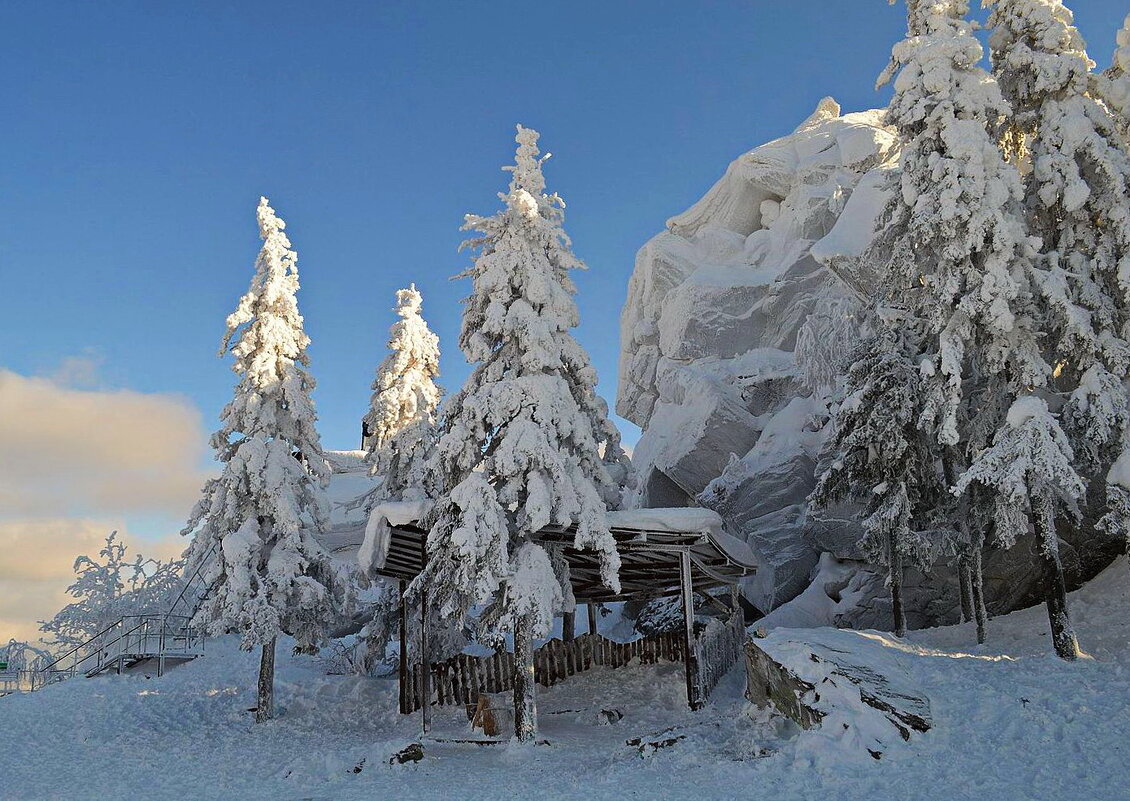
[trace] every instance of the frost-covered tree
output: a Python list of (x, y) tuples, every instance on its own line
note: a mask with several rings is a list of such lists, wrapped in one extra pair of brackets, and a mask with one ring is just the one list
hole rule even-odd
[[(984, 50), (967, 18), (968, 0), (908, 0), (908, 37), (893, 48), (891, 62), (878, 83), (893, 81), (894, 93), (885, 118), (904, 142), (895, 192), (886, 214), (887, 227), (876, 239), (869, 255), (888, 270), (889, 301), (923, 326), (917, 361), (923, 374), (921, 427), (942, 446), (943, 473), (951, 483), (963, 472), (977, 440), (991, 441), (1012, 398), (1031, 387), (1045, 385), (1051, 369), (1043, 358), (1031, 313), (1033, 299), (1027, 271), (1032, 255), (1023, 208), (1023, 186), (1017, 168), (1006, 161), (1000, 147), (1000, 123), (1011, 112), (995, 80), (981, 66)], [(979, 587), (979, 555), (985, 532), (975, 529), (978, 516), (959, 512), (955, 520), (963, 587)], [(980, 639), (984, 631), (984, 605), (972, 602)]]
[(901, 592), (904, 564), (927, 569), (945, 545), (938, 534), (946, 497), (946, 485), (936, 466), (939, 445), (918, 426), (922, 401), (922, 375), (914, 359), (917, 352), (909, 327), (887, 326), (864, 345), (848, 371), (846, 395), (835, 416), (835, 431), (829, 468), (820, 476), (811, 500), (819, 507), (849, 499), (863, 505), (866, 515), (859, 547), (872, 563), (887, 567), (892, 602), (894, 631), (899, 638), (906, 635), (906, 621)]
[(422, 297), (413, 284), (409, 288), (398, 290), (396, 312), (400, 319), (391, 327), (388, 347), (391, 352), (378, 368), (369, 412), (364, 420), (370, 438), (367, 456), (372, 474), (383, 478), (379, 493), (384, 499), (413, 500), (423, 498), (423, 468), (434, 440), (436, 412), (442, 393), (435, 380), (439, 373), (439, 341), (421, 315)]
[[(464, 245), (479, 251), (472, 267), (460, 275), (472, 280), (472, 292), (465, 305), (459, 346), (475, 367), (462, 389), (445, 404), (443, 430), (428, 470), (437, 503), (431, 515), (427, 567), (413, 584), (414, 594), (426, 591), (442, 613), (458, 621), (476, 604), (490, 602), (480, 622), (486, 635), (512, 631), (519, 665), (532, 665), (532, 640), (547, 633), (552, 619), (572, 597), (555, 556), (532, 538), (549, 525), (576, 526), (575, 548), (597, 552), (603, 584), (618, 591), (619, 557), (605, 517), (606, 510), (619, 504), (621, 491), (608, 469), (624, 461), (618, 435), (595, 389), (597, 378), (586, 353), (569, 332), (579, 321), (569, 270), (582, 268), (563, 229), (564, 203), (557, 195), (546, 195), (537, 132), (518, 126), (517, 156), (508, 193), (500, 194), (505, 209), (489, 217), (468, 215), (463, 229), (479, 233)], [(519, 669), (515, 695), (518, 737), (529, 740), (536, 729), (531, 673)]]
[(108, 535), (97, 556), (79, 555), (73, 565), (75, 580), (67, 589), (67, 594), (76, 600), (61, 609), (50, 621), (41, 621), (40, 630), (50, 635), (49, 643), (53, 648), (71, 647), (87, 641), (123, 616), (154, 613), (167, 611), (181, 585), (183, 562), (179, 560), (162, 561), (135, 554), (131, 560), (127, 555), (128, 547), (118, 539), (117, 531)]
[(1122, 379), (1130, 369), (1130, 215), (1130, 160), (1115, 117), (1092, 93), (1093, 65), (1070, 12), (1059, 0), (989, 0), (994, 72), (1013, 111), (1008, 126), (1029, 168), (1025, 176), (1029, 229), (1040, 241), (1040, 254), (1030, 271), (1044, 303), (1040, 313), (1049, 355), (1057, 363), (1052, 387), (1068, 398), (1063, 424), (1089, 473), (1105, 471), (1118, 453), (1122, 429), (1127, 424), (1127, 404)]
[(1014, 402), (1007, 415), (1006, 423), (998, 433), (992, 446), (979, 454), (954, 487), (955, 494), (965, 492), (976, 483), (993, 490), (996, 539), (1003, 548), (1011, 548), (1022, 535), (1034, 532), (1045, 564), (1044, 589), (1055, 652), (1069, 661), (1078, 657), (1079, 649), (1070, 621), (1067, 603), (1066, 587), (1056, 531), (1057, 512), (1064, 509), (1074, 516), (1078, 514), (1077, 505), (1086, 488), (1073, 466), (1074, 456), (1069, 441), (1043, 399), (1025, 395)]
[(272, 718), (275, 641), (280, 632), (294, 636), (302, 649), (318, 646), (338, 599), (331, 559), (314, 537), (324, 526), (324, 489), (329, 474), (315, 426), (316, 414), (310, 394), (315, 384), (306, 369), (308, 340), (295, 296), (299, 288), (297, 256), (284, 232), (285, 225), (264, 197), (257, 208), (262, 245), (250, 287), (228, 319), (219, 355), (234, 354), (233, 370), (239, 377), (232, 401), (223, 409), (220, 429), (212, 436), (212, 445), (224, 467), (221, 475), (207, 483), (183, 533), (194, 536), (188, 554), (193, 567), (216, 552), (204, 574), (212, 589), (195, 616), (211, 633), (240, 632), (244, 649), (262, 646), (257, 721)]
[(925, 383), (924, 424), (932, 428), (943, 445), (960, 444), (959, 418), (967, 379), (1003, 374), (1012, 390), (1045, 384), (1050, 369), (1042, 357), (1026, 311), (1025, 278), (1029, 250), (1022, 208), (1023, 188), (1017, 169), (1005, 161), (998, 145), (997, 125), (1010, 111), (995, 80), (980, 65), (984, 51), (966, 18), (969, 0), (908, 0), (909, 37), (893, 48), (891, 64), (880, 78), (880, 86), (893, 79), (894, 94), (885, 119), (898, 131), (904, 143), (898, 189), (888, 212), (890, 226), (878, 239), (872, 255), (890, 265), (893, 297), (908, 304), (915, 317), (926, 321), (926, 354), (933, 365)]

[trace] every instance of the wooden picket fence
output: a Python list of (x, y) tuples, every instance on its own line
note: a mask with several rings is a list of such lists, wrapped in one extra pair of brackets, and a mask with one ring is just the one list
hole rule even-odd
[[(589, 633), (580, 635), (570, 642), (552, 638), (534, 653), (535, 682), (549, 688), (570, 676), (598, 667), (620, 668), (633, 663), (682, 662), (684, 658), (684, 641), (682, 632), (671, 632), (624, 643), (620, 643)], [(497, 652), (488, 656), (479, 657), (463, 654), (431, 665), (431, 705), (474, 705), (480, 693), (497, 693), (512, 690), (514, 678), (514, 655), (509, 652)], [(413, 664), (401, 679), (400, 706), (402, 713), (409, 714), (421, 708), (422, 687), (421, 664)]]

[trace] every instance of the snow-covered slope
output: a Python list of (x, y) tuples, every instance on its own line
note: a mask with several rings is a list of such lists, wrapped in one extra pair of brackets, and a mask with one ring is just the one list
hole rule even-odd
[[(263, 725), (252, 724), (257, 655), (238, 651), (233, 639), (210, 641), (207, 655), (156, 680), (143, 674), (72, 680), (35, 694), (0, 698), (5, 745), (0, 750), (0, 799), (26, 801), (124, 798), (258, 801), (262, 799), (516, 799), (726, 799), (761, 797), (778, 799), (1020, 799), (1080, 798), (1095, 801), (1126, 798), (1124, 775), (1130, 720), (1122, 711), (1130, 690), (1130, 571), (1123, 558), (1071, 599), (1082, 646), (1095, 657), (1071, 665), (1052, 656), (1043, 609), (1033, 608), (991, 621), (989, 646), (977, 648), (969, 626), (913, 633), (905, 642), (874, 632), (777, 630), (770, 635), (802, 642), (808, 635), (842, 651), (854, 662), (902, 672), (900, 681), (929, 699), (933, 727), (873, 759), (850, 730), (858, 718), (848, 706), (834, 726), (806, 732), (756, 712), (740, 697), (745, 680), (740, 666), (726, 677), (703, 712), (687, 711), (678, 665), (589, 672), (540, 693), (541, 733), (552, 745), (536, 747), (462, 745), (425, 741), (425, 758), (418, 764), (390, 767), (387, 758), (418, 737), (417, 720), (396, 714), (395, 681), (324, 675), (312, 657), (290, 657), (286, 642), (280, 645), (279, 696), (282, 718)], [(466, 737), (468, 724), (461, 712), (445, 708), (437, 713), (436, 737)], [(618, 709), (625, 717), (613, 726), (599, 724), (601, 709)], [(674, 742), (658, 750), (625, 744), (638, 736), (646, 743)]]

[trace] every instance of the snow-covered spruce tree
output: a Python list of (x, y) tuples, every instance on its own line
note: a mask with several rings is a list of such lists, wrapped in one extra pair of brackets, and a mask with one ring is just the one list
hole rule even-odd
[(118, 540), (115, 530), (108, 535), (96, 559), (86, 555), (79, 555), (74, 562), (75, 581), (67, 588), (67, 593), (76, 600), (64, 607), (49, 621), (41, 621), (40, 630), (51, 635), (50, 645), (56, 648), (73, 646), (85, 642), (123, 616), (167, 611), (180, 586), (183, 564), (179, 560), (161, 561), (136, 554), (132, 560), (127, 557), (128, 546)]
[(1057, 509), (1066, 508), (1070, 514), (1078, 514), (1077, 504), (1086, 488), (1073, 467), (1074, 456), (1067, 438), (1044, 400), (1035, 396), (1024, 396), (1014, 402), (1008, 413), (1005, 426), (999, 431), (992, 446), (979, 454), (954, 487), (955, 493), (965, 492), (975, 483), (993, 489), (996, 535), (1004, 547), (1011, 547), (1021, 535), (1030, 531), (1036, 535), (1045, 564), (1046, 601), (1055, 651), (1062, 659), (1073, 660), (1079, 656), (1078, 644), (1071, 626), (1056, 528)]
[(379, 492), (383, 499), (415, 500), (423, 497), (423, 467), (432, 445), (437, 410), (442, 392), (434, 380), (439, 374), (439, 341), (421, 315), (422, 297), (413, 284), (409, 288), (398, 290), (396, 312), (400, 319), (391, 327), (388, 347), (391, 352), (377, 369), (370, 409), (364, 420), (370, 438), (367, 456), (373, 475), (384, 477)]
[(537, 731), (532, 682), (532, 641), (547, 633), (553, 617), (572, 596), (559, 559), (531, 538), (548, 525), (576, 525), (575, 547), (598, 553), (603, 584), (618, 591), (619, 558), (604, 512), (619, 503), (621, 490), (607, 469), (624, 461), (618, 435), (595, 388), (597, 377), (584, 351), (569, 332), (579, 322), (569, 270), (583, 267), (562, 228), (564, 202), (556, 195), (546, 195), (536, 131), (518, 127), (517, 156), (508, 193), (500, 194), (506, 208), (490, 217), (468, 215), (464, 227), (481, 235), (464, 244), (479, 251), (473, 266), (460, 276), (472, 279), (472, 293), (466, 301), (459, 344), (474, 368), (462, 389), (444, 405), (442, 434), (428, 467), (437, 502), (431, 516), (427, 567), (413, 584), (413, 594), (429, 593), (429, 601), (452, 619), (462, 619), (474, 604), (490, 602), (479, 624), (486, 637), (512, 631), (519, 668), (515, 687), (516, 735), (526, 741)]
[[(1040, 239), (1040, 254), (1031, 271), (1043, 302), (1040, 313), (1048, 357), (1057, 363), (1051, 386), (1064, 403), (1062, 422), (1075, 450), (1076, 469), (1090, 480), (1105, 474), (1121, 450), (1122, 433), (1130, 419), (1123, 380), (1130, 368), (1130, 166), (1130, 159), (1115, 115), (1093, 94), (1098, 82), (1071, 13), (1059, 0), (989, 0), (994, 72), (1013, 110), (1011, 139), (1022, 144), (1030, 232)], [(1097, 508), (1106, 502), (1102, 480), (1091, 480), (1091, 501)]]
[[(970, 391), (992, 383), (994, 397), (1010, 399), (1029, 387), (1044, 385), (1051, 370), (1042, 357), (1029, 312), (1032, 303), (1026, 273), (1031, 250), (1022, 206), (1023, 186), (1017, 169), (1006, 161), (999, 146), (999, 122), (1011, 112), (994, 79), (980, 65), (984, 51), (967, 19), (968, 0), (908, 0), (908, 37), (894, 47), (890, 65), (880, 78), (880, 86), (893, 79), (894, 94), (885, 118), (904, 142), (898, 185), (886, 214), (888, 225), (871, 249), (872, 258), (889, 269), (890, 302), (902, 305), (925, 326), (919, 363), (924, 375), (921, 425), (943, 446), (944, 473), (953, 481), (965, 468), (972, 430), (995, 431), (1008, 401), (978, 409), (970, 404)], [(958, 558), (961, 572), (975, 571), (985, 533), (968, 527), (975, 516), (957, 516), (958, 539), (969, 543)], [(979, 632), (984, 630), (984, 603), (974, 603)]]
[(213, 588), (195, 616), (211, 633), (240, 632), (244, 649), (262, 646), (256, 721), (272, 718), (275, 642), (280, 632), (294, 636), (300, 648), (309, 649), (320, 643), (339, 596), (331, 561), (313, 535), (324, 528), (324, 488), (329, 474), (315, 426), (316, 416), (310, 395), (315, 383), (306, 371), (308, 339), (297, 304), (297, 256), (284, 232), (285, 225), (264, 198), (259, 199), (258, 222), (263, 243), (249, 289), (227, 320), (220, 355), (234, 354), (233, 370), (239, 377), (232, 401), (223, 409), (220, 429), (212, 436), (212, 445), (224, 467), (221, 475), (207, 483), (183, 533), (194, 536), (189, 550), (190, 566), (211, 558), (205, 576)]
[(849, 367), (845, 399), (836, 413), (830, 466), (820, 477), (810, 500), (819, 507), (849, 499), (862, 504), (866, 513), (859, 547), (872, 563), (887, 567), (896, 637), (906, 636), (906, 620), (901, 593), (904, 564), (927, 569), (945, 545), (935, 533), (943, 529), (947, 487), (936, 466), (940, 449), (935, 440), (919, 428), (922, 376), (914, 359), (918, 351), (910, 325), (887, 325), (860, 348), (857, 360)]

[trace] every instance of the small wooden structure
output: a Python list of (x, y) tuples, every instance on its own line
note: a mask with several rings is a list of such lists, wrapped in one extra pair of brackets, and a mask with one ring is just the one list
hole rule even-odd
[[(676, 640), (665, 634), (662, 646), (646, 639), (621, 645), (596, 636), (578, 638), (569, 643), (552, 640), (534, 654), (535, 681), (546, 686), (577, 670), (577, 665), (621, 665), (648, 652), (672, 654), (671, 643), (681, 640), (676, 650), (685, 667), (688, 704), (699, 710), (718, 679), (739, 657), (744, 630), (736, 588), (740, 579), (756, 571), (754, 556), (748, 545), (725, 533), (720, 516), (701, 507), (608, 512), (608, 522), (621, 559), (619, 594), (602, 585), (597, 553), (574, 549), (575, 528), (552, 526), (539, 532), (534, 541), (560, 549), (569, 565), (573, 595), (578, 603), (588, 604), (678, 596), (681, 600), (683, 627)], [(475, 692), (500, 692), (513, 686), (513, 654), (501, 654), (486, 658), (460, 657), (424, 668), (407, 664), (406, 613), (402, 607), (401, 644), (401, 712), (410, 713), (419, 707), (425, 716), (431, 703), (473, 703)], [(419, 524), (426, 510), (419, 502), (381, 504), (372, 511), (359, 557), (372, 573), (401, 581), (401, 592), (421, 572), (426, 558), (426, 530)], [(698, 638), (694, 629), (693, 594), (723, 587), (731, 588), (725, 622), (717, 621)], [(427, 630), (421, 618), (421, 653), (426, 653)]]

